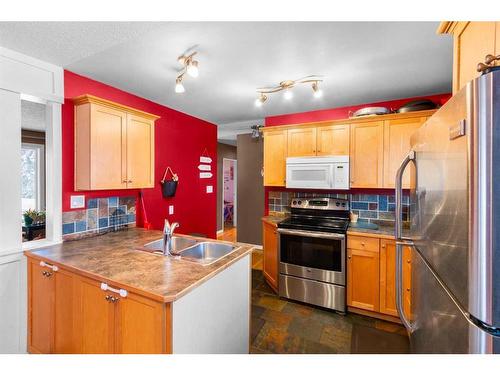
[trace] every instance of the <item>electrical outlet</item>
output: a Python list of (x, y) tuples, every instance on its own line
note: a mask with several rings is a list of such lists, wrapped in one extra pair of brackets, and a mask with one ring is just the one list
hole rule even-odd
[(213, 187), (212, 185), (208, 185), (207, 187), (206, 185), (206, 193), (213, 193)]
[(174, 213), (174, 207), (173, 205), (169, 205), (169, 215), (173, 215)]
[(77, 208), (85, 208), (85, 196), (83, 195), (71, 195), (70, 200), (70, 208), (74, 209)]

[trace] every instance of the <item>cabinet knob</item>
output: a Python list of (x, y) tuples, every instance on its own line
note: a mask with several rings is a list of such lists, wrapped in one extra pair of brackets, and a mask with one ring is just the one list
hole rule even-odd
[(349, 254), (348, 259), (351, 259), (351, 255), (350, 256)]
[(409, 292), (410, 292), (410, 288), (406, 288), (406, 291)]
[(133, 181), (132, 180), (128, 180), (127, 183), (132, 183)]
[(105, 298), (106, 301), (110, 301), (112, 297), (111, 295), (106, 295)]
[(409, 265), (411, 262), (411, 260), (408, 259), (407, 262)]
[(112, 296), (111, 298), (111, 302), (114, 303), (115, 303), (120, 299), (117, 297)]
[(365, 246), (365, 242), (361, 242), (361, 245), (364, 246)]
[(382, 245), (381, 247), (385, 249), (386, 247), (386, 245)]
[(127, 180), (122, 180), (122, 183), (127, 183)]

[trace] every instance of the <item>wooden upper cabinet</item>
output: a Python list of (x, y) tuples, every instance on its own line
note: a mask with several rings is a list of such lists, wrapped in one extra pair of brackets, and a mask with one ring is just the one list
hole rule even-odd
[(287, 157), (312, 156), (316, 156), (316, 127), (299, 127), (297, 128), (289, 129), (287, 132), (288, 139), (287, 142)]
[(349, 144), (350, 126), (347, 124), (335, 124), (337, 125), (323, 126), (316, 128), (317, 138), (316, 144), (317, 152), (317, 156), (338, 155), (349, 155)]
[(477, 64), (484, 61), (486, 54), (496, 55), (500, 54), (500, 49), (495, 45), (499, 43), (497, 36), (500, 26), (500, 22), (473, 22), (462, 21), (458, 22), (442, 22), (438, 29), (438, 33), (445, 34), (452, 34), (454, 42), (453, 63), (453, 94), (459, 90), (469, 81), (479, 76), (477, 69)]
[(266, 280), (271, 287), (276, 291), (278, 290), (278, 244), (278, 237), (276, 226), (264, 221), (263, 224), (263, 273)]
[(143, 117), (129, 114), (127, 117), (127, 138), (126, 155), (127, 161), (126, 165), (127, 187), (129, 188), (154, 187), (154, 121)]
[(353, 188), (377, 188), (382, 186), (383, 178), (384, 135), (384, 121), (372, 121), (370, 122), (352, 123), (350, 131), (350, 169), (351, 182), (350, 186)]
[(75, 190), (94, 190), (140, 188), (154, 187), (154, 121), (160, 117), (89, 95), (74, 98), (75, 111)]
[[(384, 122), (384, 149), (383, 188), (395, 188), (395, 177), (401, 163), (407, 155), (410, 150), (410, 136), (426, 121), (427, 117), (415, 117), (402, 119), (388, 120)], [(403, 175), (403, 188), (410, 188), (410, 169), (414, 167), (411, 163)]]
[(287, 146), (287, 130), (280, 129), (282, 130), (276, 130), (266, 131), (264, 135), (264, 186), (285, 186), (286, 182), (286, 168)]

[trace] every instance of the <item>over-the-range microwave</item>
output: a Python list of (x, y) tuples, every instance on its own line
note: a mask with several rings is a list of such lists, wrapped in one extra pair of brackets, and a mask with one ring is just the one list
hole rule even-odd
[(326, 156), (324, 157), (288, 157), (286, 160), (286, 188), (319, 189), (342, 190), (349, 190), (349, 156)]

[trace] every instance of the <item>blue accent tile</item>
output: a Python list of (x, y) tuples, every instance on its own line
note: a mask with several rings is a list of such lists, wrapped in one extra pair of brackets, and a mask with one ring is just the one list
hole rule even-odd
[(377, 195), (373, 195), (361, 194), (360, 197), (359, 201), (372, 202), (376, 202), (378, 201), (378, 197)]
[(111, 197), (109, 198), (108, 199), (108, 206), (111, 207), (117, 207), (118, 205), (118, 197)]
[(127, 214), (127, 207), (126, 205), (122, 205), (118, 207), (121, 209), (120, 215), (121, 214)]
[(85, 221), (79, 221), (75, 223), (75, 232), (82, 232), (86, 231), (87, 227), (87, 222)]
[(74, 233), (75, 229), (75, 227), (74, 222), (70, 222), (72, 223), (67, 223), (63, 224), (63, 235)]
[(136, 215), (134, 214), (129, 214), (128, 213), (127, 218), (128, 223), (131, 223), (136, 221)]
[(100, 218), (99, 221), (99, 228), (103, 228), (108, 227), (108, 218), (106, 217), (104, 218)]
[(363, 218), (378, 218), (378, 212), (376, 211), (360, 211), (360, 217)]
[(395, 197), (394, 195), (390, 195), (389, 197), (388, 195), (388, 202), (391, 203), (395, 203)]
[(388, 206), (388, 211), (395, 211), (395, 204), (391, 203), (389, 203)]
[(388, 197), (384, 195), (379, 195), (378, 199), (379, 201), (379, 211), (387, 211), (388, 199)]
[(352, 209), (363, 210), (367, 210), (368, 208), (368, 203), (364, 202), (352, 202), (351, 207)]
[(97, 208), (97, 206), (98, 200), (96, 199), (89, 199), (87, 202), (87, 209), (96, 208)]

